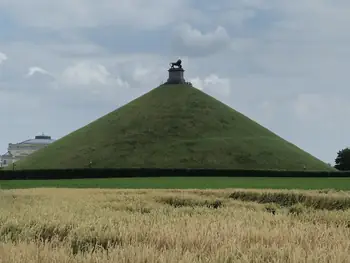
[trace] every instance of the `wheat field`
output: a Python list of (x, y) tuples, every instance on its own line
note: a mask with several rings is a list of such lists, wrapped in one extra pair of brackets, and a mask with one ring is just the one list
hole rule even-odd
[(38, 262), (45, 263), (63, 262), (67, 263), (84, 262), (127, 262), (131, 263), (176, 262), (284, 262), (350, 262), (350, 193), (338, 191), (243, 190), (238, 189), (212, 190), (110, 190), (88, 189), (28, 189), (26, 190), (4, 190), (0, 192), (1, 211), (0, 216), (0, 263)]

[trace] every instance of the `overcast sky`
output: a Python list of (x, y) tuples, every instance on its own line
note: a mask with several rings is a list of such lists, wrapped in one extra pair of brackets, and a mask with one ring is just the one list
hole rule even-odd
[(25, 140), (43, 132), (57, 139), (73, 131), (154, 88), (167, 79), (168, 62), (182, 58), (186, 78), (199, 88), (253, 119), (262, 125), (326, 162), (334, 163), (337, 151), (349, 145), (350, 109), (349, 71), (350, 67), (350, 0), (220, 0), (216, 1), (198, 0), (74, 0), (49, 1), (45, 0), (0, 0), (0, 110), (1, 114), (0, 151), (5, 154), (8, 144)]

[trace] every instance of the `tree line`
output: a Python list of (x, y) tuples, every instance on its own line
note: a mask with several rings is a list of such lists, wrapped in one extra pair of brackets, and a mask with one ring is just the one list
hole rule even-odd
[(338, 150), (337, 156), (335, 160), (335, 163), (334, 168), (335, 168), (342, 171), (349, 171), (350, 169), (350, 148), (345, 148), (339, 151)]

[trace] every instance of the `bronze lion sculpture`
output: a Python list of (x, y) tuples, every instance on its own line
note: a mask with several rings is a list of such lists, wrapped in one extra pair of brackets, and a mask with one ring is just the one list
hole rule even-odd
[(177, 66), (178, 68), (182, 68), (181, 62), (182, 63), (181, 59), (179, 59), (175, 62), (171, 62), (169, 65), (172, 67), (170, 68), (174, 68), (174, 66)]

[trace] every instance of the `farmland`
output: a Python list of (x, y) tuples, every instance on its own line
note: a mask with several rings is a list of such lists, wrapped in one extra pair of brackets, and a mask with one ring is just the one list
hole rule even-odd
[(0, 195), (0, 203), (2, 210), (0, 217), (0, 235), (1, 239), (0, 254), (0, 262), (12, 263), (27, 262), (136, 262), (290, 262), (347, 262), (350, 248), (350, 191), (318, 190), (307, 191), (230, 189), (212, 190), (177, 190), (69, 189), (40, 189), (1, 190)]
[(204, 189), (208, 188), (212, 189), (233, 188), (253, 188), (290, 189), (325, 189), (350, 190), (350, 178), (285, 178), (281, 177), (277, 178), (265, 177), (235, 177), (231, 178), (225, 177), (170, 177), (160, 177), (156, 178), (129, 178), (107, 179), (83, 179), (61, 180), (20, 180), (0, 181), (0, 189), (30, 188), (44, 187), (73, 188), (117, 188), (146, 189), (150, 188), (155, 189)]

